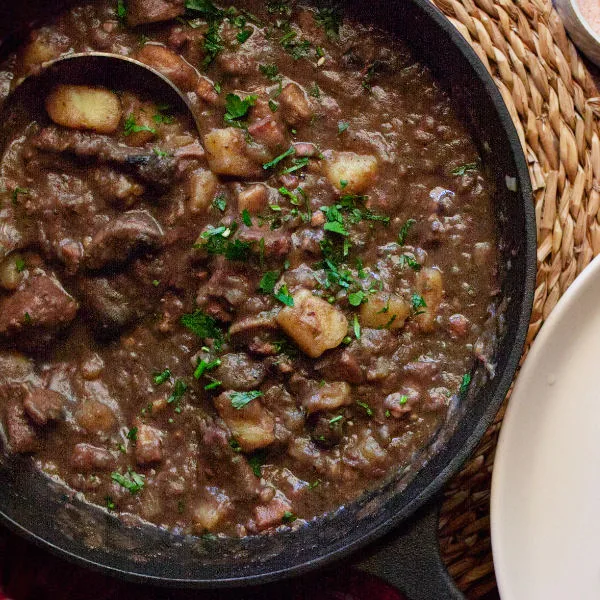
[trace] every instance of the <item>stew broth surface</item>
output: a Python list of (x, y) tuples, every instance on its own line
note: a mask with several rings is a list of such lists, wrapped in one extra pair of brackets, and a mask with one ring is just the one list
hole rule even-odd
[(199, 135), (187, 117), (116, 80), (114, 89), (60, 85), (45, 100), (47, 114), (42, 121), (26, 124), (6, 150), (1, 163), (0, 232), (0, 409), (7, 451), (31, 454), (38, 467), (93, 503), (183, 532), (246, 535), (302, 523), (352, 500), (404, 465), (433, 438), (468, 379), (475, 360), (485, 360), (481, 336), (493, 312), (498, 291), (492, 192), (475, 145), (448, 98), (403, 44), (371, 26), (346, 20), (338, 10), (250, 0), (219, 8), (202, 0), (132, 0), (78, 5), (37, 29), (2, 67), (0, 82), (3, 98), (20, 79), (48, 60), (71, 52), (103, 51), (131, 56), (158, 69), (184, 91), (200, 117)]

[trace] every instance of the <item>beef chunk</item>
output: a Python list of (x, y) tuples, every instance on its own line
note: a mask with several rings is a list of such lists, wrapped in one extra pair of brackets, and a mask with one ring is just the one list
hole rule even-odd
[(138, 427), (136, 443), (136, 459), (138, 464), (142, 465), (162, 461), (162, 433), (158, 428), (143, 424)]
[(61, 394), (52, 390), (41, 388), (35, 388), (28, 394), (23, 403), (25, 411), (32, 421), (41, 426), (46, 424), (50, 421), (56, 421), (61, 417), (66, 398)]
[(28, 279), (11, 295), (0, 300), (0, 335), (11, 337), (15, 344), (28, 348), (38, 347), (48, 342), (60, 329), (68, 324), (75, 318), (78, 308), (77, 302), (69, 295), (55, 278), (44, 274), (38, 274)]
[(224, 387), (236, 390), (247, 391), (255, 389), (261, 384), (265, 377), (266, 373), (264, 362), (252, 360), (246, 353), (231, 353), (221, 356), (221, 364), (214, 373), (215, 378), (220, 381)]
[(127, 7), (127, 25), (134, 27), (141, 24), (153, 23), (173, 19), (183, 14), (185, 9), (183, 0), (128, 0)]
[(99, 334), (112, 336), (141, 318), (152, 310), (156, 293), (155, 288), (143, 290), (133, 278), (123, 274), (111, 277), (81, 278), (79, 289), (85, 312), (92, 326)]
[(78, 443), (74, 448), (71, 458), (71, 464), (78, 472), (90, 472), (98, 470), (111, 470), (116, 466), (116, 461), (112, 454), (107, 449), (84, 443)]
[(39, 445), (35, 429), (27, 417), (22, 403), (18, 399), (14, 399), (7, 404), (5, 411), (6, 425), (10, 447), (13, 452), (20, 453), (27, 453), (36, 451)]
[[(166, 47), (156, 44), (145, 44), (141, 50), (136, 54), (136, 58), (140, 61), (154, 68), (180, 88), (186, 91), (192, 91), (195, 87), (199, 77), (194, 68), (179, 55)], [(147, 0), (142, 0), (145, 4)]]
[(284, 118), (288, 124), (295, 126), (299, 125), (303, 122), (309, 121), (313, 114), (309, 101), (306, 95), (298, 85), (294, 83), (289, 83), (283, 89), (279, 99), (280, 104)]
[(120, 263), (125, 261), (137, 250), (142, 247), (157, 247), (165, 236), (160, 225), (151, 214), (144, 210), (134, 210), (125, 213), (110, 221), (96, 233), (86, 250), (86, 265), (92, 269), (100, 269), (111, 263)]
[(291, 246), (290, 237), (288, 232), (280, 230), (271, 230), (267, 228), (255, 227), (249, 227), (241, 226), (238, 236), (241, 241), (252, 243), (255, 251), (258, 251), (259, 244), (264, 239), (264, 255), (268, 257), (274, 256), (279, 257), (283, 257), (289, 253)]
[(134, 148), (121, 144), (116, 140), (109, 136), (81, 131), (65, 129), (50, 126), (42, 129), (32, 140), (33, 146), (46, 152), (71, 154), (82, 159), (92, 159), (99, 163), (113, 163), (131, 172), (141, 180), (151, 185), (159, 191), (167, 190), (174, 179), (177, 162), (173, 157), (158, 155), (143, 148)]

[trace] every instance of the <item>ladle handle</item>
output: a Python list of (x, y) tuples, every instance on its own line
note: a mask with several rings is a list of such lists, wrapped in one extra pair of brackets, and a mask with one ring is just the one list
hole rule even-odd
[(355, 564), (356, 568), (381, 578), (404, 594), (408, 600), (464, 600), (464, 596), (456, 586), (442, 562), (437, 534), (441, 502), (436, 499), (416, 513), (409, 523), (385, 537), (369, 552), (367, 557), (361, 559)]

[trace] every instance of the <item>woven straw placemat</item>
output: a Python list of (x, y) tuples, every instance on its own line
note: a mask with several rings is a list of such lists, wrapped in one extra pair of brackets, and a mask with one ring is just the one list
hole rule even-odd
[[(560, 297), (577, 276), (600, 250), (600, 142), (599, 133), (600, 99), (593, 79), (566, 33), (550, 0), (432, 0), (470, 43), (493, 77), (509, 109), (524, 148), (533, 185), (538, 237), (538, 269), (532, 319), (527, 343), (528, 347)], [(504, 406), (470, 461), (446, 490), (440, 525), (440, 539), (443, 555), (450, 572), (469, 599), (481, 598), (495, 588), (489, 525), (489, 507), (491, 475), (497, 438), (504, 412)]]

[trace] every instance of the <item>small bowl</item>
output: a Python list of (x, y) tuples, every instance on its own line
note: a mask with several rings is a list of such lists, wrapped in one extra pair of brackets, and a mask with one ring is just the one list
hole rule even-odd
[(579, 7), (577, 0), (554, 0), (554, 4), (570, 36), (577, 47), (593, 62), (600, 67), (600, 34), (595, 32), (588, 23), (584, 17)]

